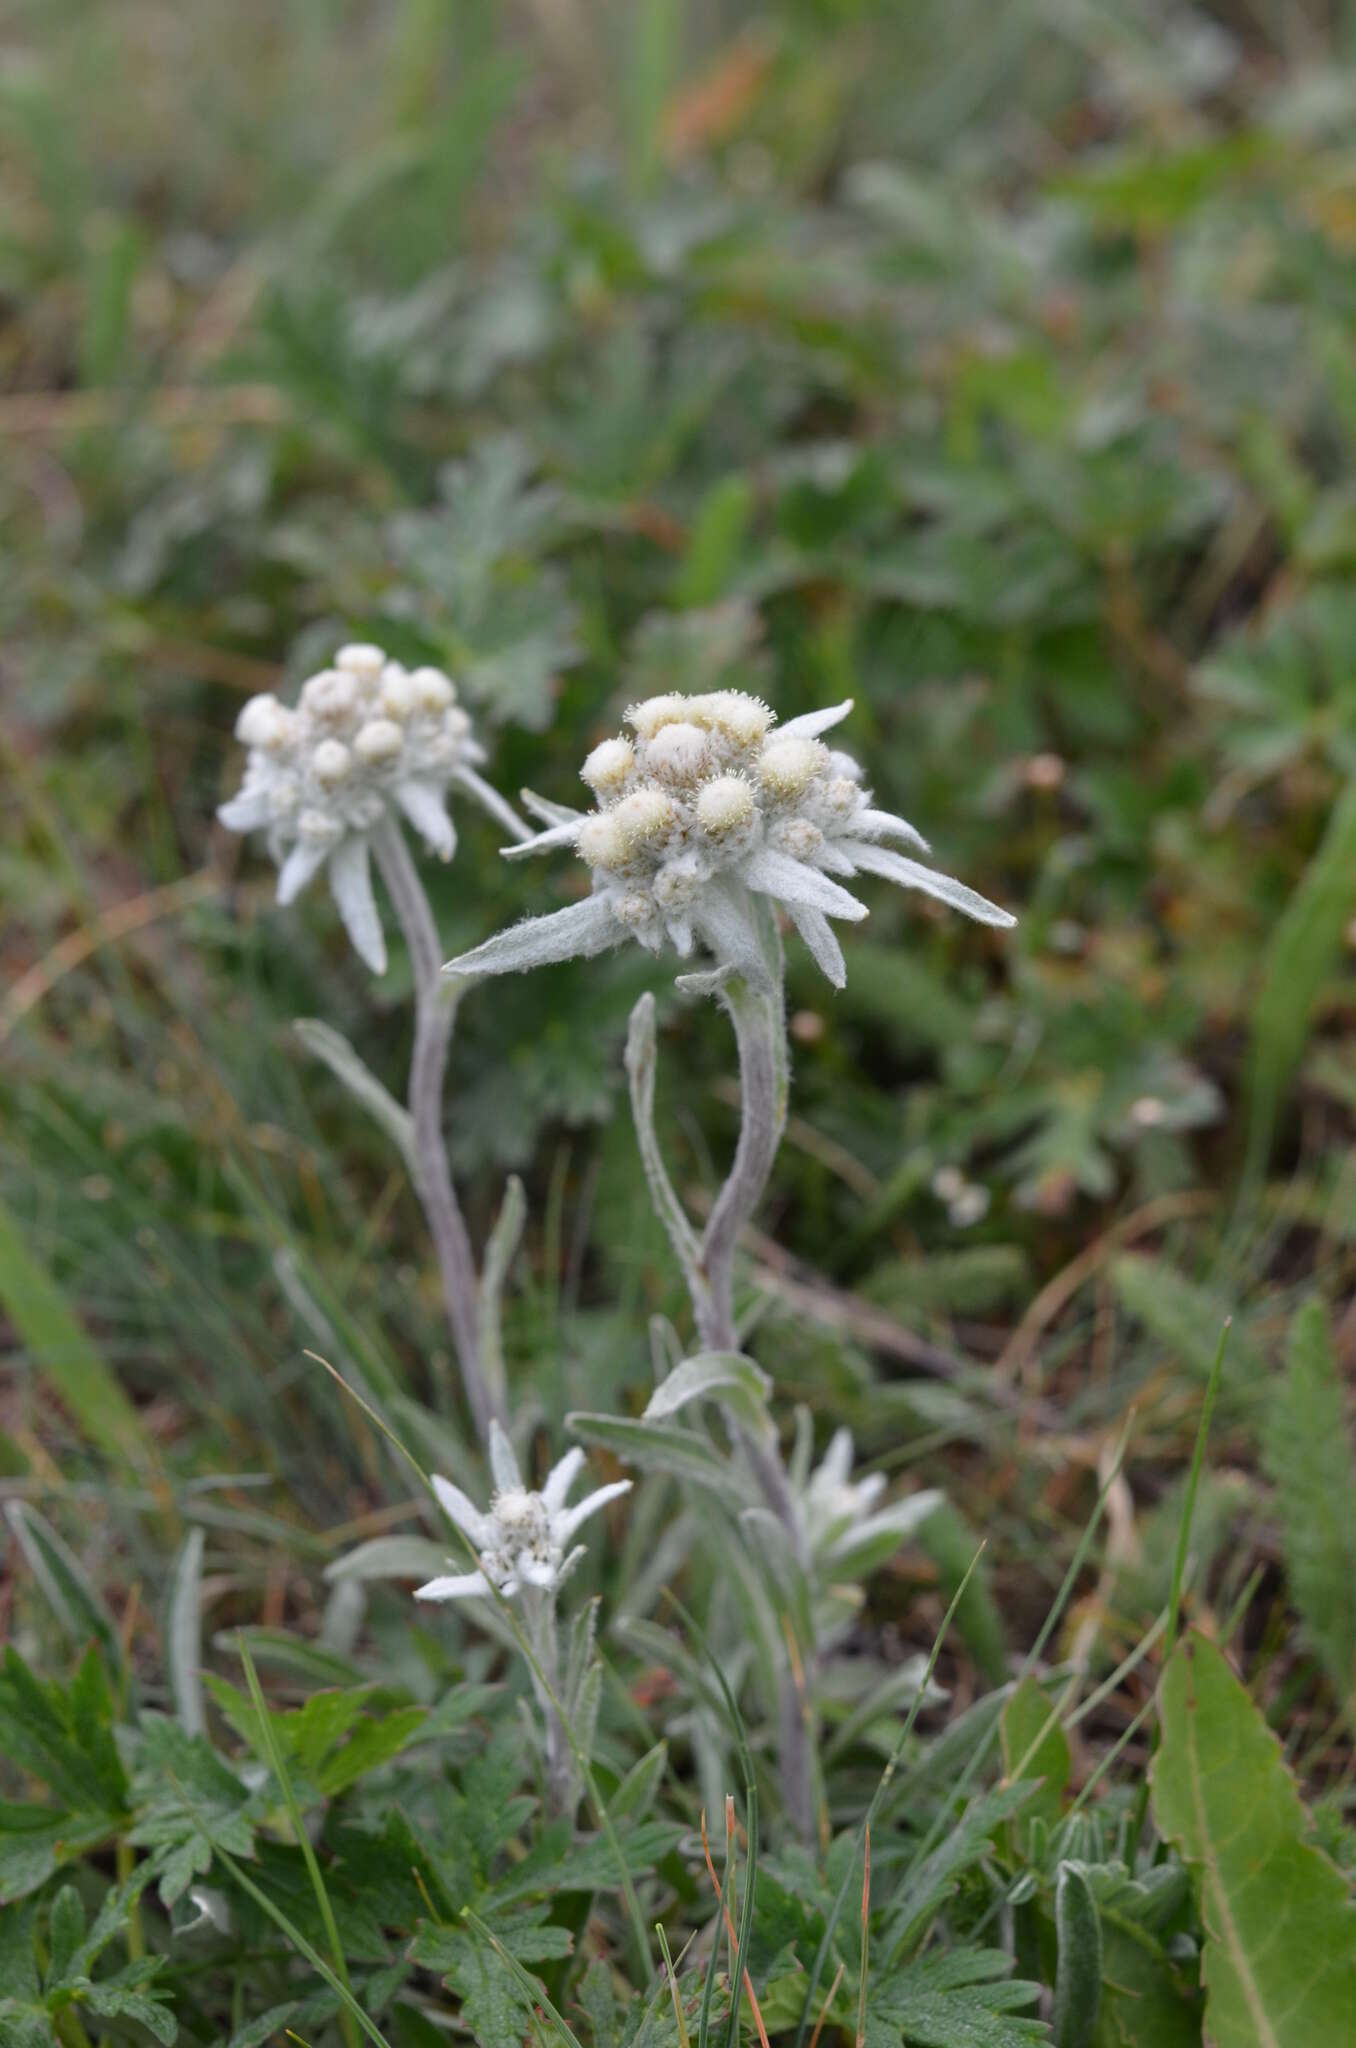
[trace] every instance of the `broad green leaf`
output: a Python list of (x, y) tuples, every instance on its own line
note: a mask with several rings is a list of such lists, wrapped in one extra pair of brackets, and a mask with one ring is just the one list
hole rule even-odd
[(30, 1249), (15, 1217), (0, 1203), (0, 1300), (34, 1365), (47, 1375), (76, 1426), (116, 1464), (127, 1463), (140, 1470), (154, 1470), (159, 1459), (138, 1413), (111, 1372), (44, 1265)]
[(1022, 1679), (1003, 1708), (1000, 1732), (1005, 1778), (1010, 1782), (1027, 1781), (1040, 1786), (1023, 1810), (1022, 1822), (1038, 1817), (1050, 1823), (1058, 1817), (1072, 1770), (1070, 1746), (1054, 1707), (1034, 1677)]
[(1201, 2048), (1200, 1994), (1196, 1988), (1194, 1959), (1189, 1965), (1170, 1958), (1154, 1934), (1112, 1906), (1101, 1905), (1100, 1920), (1103, 1949), (1103, 1980), (1094, 2048)]
[(1285, 1559), (1295, 1602), (1341, 1702), (1356, 1708), (1356, 1519), (1351, 1512), (1356, 1496), (1356, 1470), (1346, 1422), (1344, 1387), (1333, 1354), (1324, 1307), (1315, 1300), (1300, 1309), (1291, 1324), (1285, 1369), (1269, 1404), (1263, 1440), (1264, 1465), (1277, 1493)]
[(1219, 1649), (1194, 1630), (1179, 1643), (1162, 1678), (1158, 1698), (1162, 1742), (1150, 1772), (1158, 1828), (1199, 1871), (1205, 1938), (1206, 2035), (1216, 2048), (1349, 2048), (1356, 2043), (1356, 1904), (1336, 1867), (1307, 1840), (1308, 1820), (1278, 1743)]
[(735, 1352), (702, 1352), (682, 1360), (657, 1387), (644, 1412), (644, 1422), (660, 1422), (698, 1399), (717, 1398), (737, 1410), (745, 1420), (761, 1423), (765, 1420), (765, 1403), (772, 1386), (769, 1376), (750, 1359)]

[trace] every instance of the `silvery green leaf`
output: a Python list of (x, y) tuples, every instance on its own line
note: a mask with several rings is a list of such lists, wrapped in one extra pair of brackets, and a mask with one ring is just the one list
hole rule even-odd
[(766, 1420), (765, 1401), (771, 1389), (771, 1378), (744, 1354), (729, 1352), (702, 1352), (682, 1360), (657, 1387), (644, 1412), (644, 1421), (662, 1421), (698, 1399), (717, 1398), (740, 1414), (741, 1418), (758, 1425)]
[(415, 1173), (415, 1149), (412, 1118), (371, 1072), (345, 1037), (331, 1026), (318, 1019), (297, 1019), (293, 1028), (302, 1043), (325, 1064), (346, 1089), (386, 1132), (398, 1148), (412, 1177)]
[(447, 1558), (446, 1549), (427, 1538), (407, 1535), (379, 1537), (365, 1542), (331, 1562), (325, 1569), (324, 1577), (330, 1582), (400, 1579), (426, 1580), (444, 1570)]
[(171, 1694), (179, 1723), (190, 1736), (202, 1734), (206, 1727), (201, 1678), (201, 1625), (202, 1563), (206, 1535), (201, 1528), (191, 1529), (178, 1553), (171, 1573), (166, 1628), (166, 1657)]
[(677, 1478), (709, 1489), (737, 1508), (747, 1501), (747, 1485), (733, 1465), (719, 1454), (703, 1436), (680, 1427), (600, 1414), (574, 1412), (566, 1417), (567, 1427), (585, 1441), (612, 1450), (622, 1461), (644, 1469), (664, 1471)]

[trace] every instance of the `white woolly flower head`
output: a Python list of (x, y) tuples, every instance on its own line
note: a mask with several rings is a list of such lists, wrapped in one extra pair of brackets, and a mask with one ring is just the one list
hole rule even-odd
[(967, 887), (883, 843), (892, 840), (929, 850), (908, 821), (875, 807), (857, 763), (820, 738), (851, 711), (849, 702), (777, 725), (770, 708), (745, 692), (725, 690), (695, 695), (660, 695), (629, 707), (626, 733), (596, 745), (581, 770), (596, 805), (586, 815), (524, 795), (524, 801), (549, 827), (509, 853), (570, 844), (592, 872), (592, 895), (584, 902), (509, 929), (449, 966), (448, 973), (499, 973), (602, 950), (631, 936), (655, 954), (668, 945), (685, 957), (699, 940), (721, 965), (758, 980), (767, 975), (751, 898), (761, 895), (784, 907), (831, 983), (843, 986), (846, 967), (829, 919), (861, 920), (867, 910), (838, 880), (869, 872), (926, 893), (989, 925), (1011, 926), (1012, 916)]
[(368, 837), (388, 817), (405, 818), (439, 857), (450, 859), (457, 841), (446, 800), (452, 786), (468, 791), (519, 838), (524, 832), (511, 808), (474, 771), (486, 759), (452, 681), (435, 667), (408, 670), (374, 645), (356, 644), (340, 648), (332, 666), (308, 678), (294, 707), (267, 693), (251, 698), (240, 713), (235, 736), (249, 749), (241, 789), (217, 814), (235, 832), (264, 831), (279, 871), (278, 902), (289, 904), (323, 867), (355, 949), (376, 973), (385, 968), (385, 946), (370, 879)]
[(490, 1454), (496, 1487), (488, 1511), (482, 1513), (459, 1488), (438, 1475), (431, 1480), (442, 1509), (476, 1549), (480, 1564), (478, 1570), (436, 1578), (417, 1589), (415, 1598), (437, 1601), (482, 1596), (493, 1590), (510, 1599), (525, 1587), (553, 1595), (583, 1554), (583, 1545), (571, 1549), (571, 1540), (578, 1528), (605, 1504), (631, 1490), (628, 1479), (595, 1490), (572, 1508), (566, 1506), (567, 1496), (584, 1462), (584, 1451), (573, 1448), (551, 1471), (539, 1492), (526, 1487), (510, 1442), (498, 1423), (491, 1422)]
[(819, 1465), (808, 1472), (808, 1437), (798, 1483), (794, 1485), (796, 1513), (805, 1555), (821, 1576), (835, 1580), (850, 1580), (875, 1567), (937, 1510), (943, 1497), (937, 1490), (925, 1490), (878, 1507), (887, 1484), (884, 1473), (875, 1472), (858, 1479), (853, 1477), (854, 1449), (852, 1434), (845, 1426), (836, 1431)]

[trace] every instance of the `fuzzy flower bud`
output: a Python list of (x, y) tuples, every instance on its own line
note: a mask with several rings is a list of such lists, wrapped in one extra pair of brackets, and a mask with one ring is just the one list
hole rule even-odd
[(661, 695), (633, 705), (626, 711), (626, 721), (643, 741), (652, 739), (666, 724), (687, 720), (689, 700), (679, 695)]
[(758, 770), (761, 787), (775, 800), (787, 802), (802, 796), (815, 776), (827, 765), (827, 750), (813, 740), (774, 737), (764, 748), (759, 760)]
[(454, 686), (448, 676), (436, 668), (425, 666), (412, 671), (408, 678), (417, 710), (432, 716), (446, 711), (452, 706), (456, 694)]
[(696, 818), (703, 832), (712, 840), (719, 840), (741, 832), (753, 822), (756, 807), (753, 790), (747, 782), (738, 776), (727, 776), (708, 783), (696, 801)]
[(676, 805), (668, 795), (656, 788), (647, 787), (635, 791), (616, 805), (611, 815), (619, 835), (619, 841), (628, 856), (664, 838), (674, 827), (679, 815)]
[(329, 788), (336, 786), (348, 776), (352, 767), (352, 755), (343, 743), (334, 739), (326, 739), (320, 743), (312, 757), (312, 771), (317, 781), (323, 786)]
[(680, 786), (697, 782), (709, 766), (710, 750), (708, 738), (695, 723), (677, 721), (664, 726), (650, 742), (646, 751), (646, 767), (658, 778), (667, 784)]
[(377, 699), (378, 706), (383, 715), (397, 724), (404, 724), (418, 709), (419, 694), (410, 676), (404, 669), (394, 665), (388, 665), (382, 676)]
[(335, 666), (354, 676), (358, 681), (373, 688), (379, 681), (387, 660), (384, 650), (371, 644), (353, 643), (340, 648), (335, 657)]
[(376, 765), (392, 761), (400, 754), (404, 743), (404, 737), (399, 726), (389, 719), (376, 719), (361, 726), (354, 740), (354, 751), (366, 765)]
[(587, 755), (580, 776), (600, 799), (620, 794), (635, 762), (635, 751), (631, 743), (622, 737), (603, 741)]
[(235, 735), (243, 745), (273, 753), (285, 745), (291, 736), (293, 724), (292, 714), (282, 706), (273, 694), (260, 694), (250, 699), (241, 710), (235, 726)]
[(575, 845), (580, 856), (592, 869), (618, 869), (625, 865), (627, 854), (626, 836), (617, 823), (615, 812), (603, 812), (586, 817), (579, 829)]
[(300, 700), (303, 710), (320, 723), (339, 724), (349, 719), (358, 702), (359, 690), (354, 677), (338, 669), (329, 669), (311, 678), (303, 685)]

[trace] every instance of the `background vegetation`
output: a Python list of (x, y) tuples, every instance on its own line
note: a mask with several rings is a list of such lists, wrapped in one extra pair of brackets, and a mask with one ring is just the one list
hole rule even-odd
[[(420, 1526), (408, 1477), (305, 1351), (444, 1413), (449, 1359), (419, 1215), (398, 1165), (290, 1027), (323, 1016), (398, 1087), (410, 1028), (402, 959), (374, 995), (324, 896), (276, 913), (270, 868), (211, 822), (239, 769), (230, 729), (245, 694), (294, 683), (349, 637), (448, 667), (494, 741), (493, 779), (572, 802), (578, 761), (638, 694), (718, 677), (763, 691), (785, 716), (852, 694), (846, 742), (954, 872), (1022, 913), (1001, 939), (880, 887), (836, 997), (793, 946), (794, 1119), (749, 1271), (765, 1300), (751, 1345), (779, 1388), (903, 1485), (941, 1486), (950, 1505), (873, 1580), (852, 1648), (886, 1673), (929, 1645), (980, 1534), (989, 1539), (919, 1727), (932, 1737), (1033, 1648), (1103, 1487), (1106, 1515), (1043, 1654), (1100, 1679), (1133, 1650), (1167, 1604), (1192, 1448), (1223, 1314), (1234, 1319), (1194, 1525), (1186, 1611), (1227, 1644), (1301, 1779), (1327, 1849), (1355, 1866), (1356, 1484), (1346, 1420), (1356, 1231), (1356, 354), (1356, 26), (1341, 7), (932, 4), (404, 0), (399, 4), (10, 0), (0, 50), (6, 174), (0, 210), (0, 805), (0, 1297), (9, 1322), (0, 1447), (11, 1527), (0, 1622), (33, 1669), (67, 1682), (92, 1631), (117, 1704), (168, 1709), (176, 1589), (194, 1564), (224, 1747), (255, 1736), (237, 1642), (245, 1628), (275, 1704), (380, 1677), (391, 1715), (503, 1676), (483, 1633), (327, 1582), (324, 1568), (361, 1539)], [(731, 1050), (723, 1024), (634, 951), (486, 986), (463, 1006), (448, 1123), (478, 1242), (515, 1170), (531, 1207), (505, 1325), (514, 1397), (558, 1455), (570, 1409), (640, 1411), (652, 1382), (644, 1319), (682, 1300), (643, 1196), (620, 1063), (627, 1011), (646, 985), (661, 1001), (661, 1125), (695, 1208), (733, 1138)], [(611, 1783), (668, 1726), (684, 1825), (732, 1755), (658, 1592), (668, 1573), (720, 1621), (710, 1564), (681, 1567), (673, 1496), (656, 1480), (583, 1569), (609, 1620)], [(260, 1971), (309, 2040), (331, 2024), (265, 1917), (232, 1954), (173, 1950), (180, 2039), (259, 2041)], [(502, 865), (494, 828), (465, 808), (462, 852), (429, 882), (448, 954), (579, 886), (568, 862)], [(1152, 1697), (1153, 1655), (1076, 1726), (1068, 1779), (1082, 1787)], [(374, 1972), (425, 1909), (389, 1842), (390, 1894), (344, 1941)], [(857, 1821), (885, 1750), (848, 1728), (834, 1810)], [(275, 1840), (254, 1877), (305, 1928), (307, 1881)], [(1131, 1812), (1149, 1738), (1140, 1727), (1098, 1791)], [(500, 1815), (515, 1780), (498, 1719), (477, 1806)], [(328, 1749), (291, 1722), (296, 1770), (323, 1796)], [(668, 1847), (677, 1925), (708, 1896)], [(420, 1982), (478, 1994), (434, 1941)], [(873, 2041), (961, 2039), (887, 2012)], [(412, 1994), (393, 2039), (443, 2039)], [(79, 1954), (85, 1923), (42, 1936), (57, 1960)], [(144, 2040), (144, 2011), (91, 2018)], [(612, 2039), (597, 1978), (589, 2039)]]

